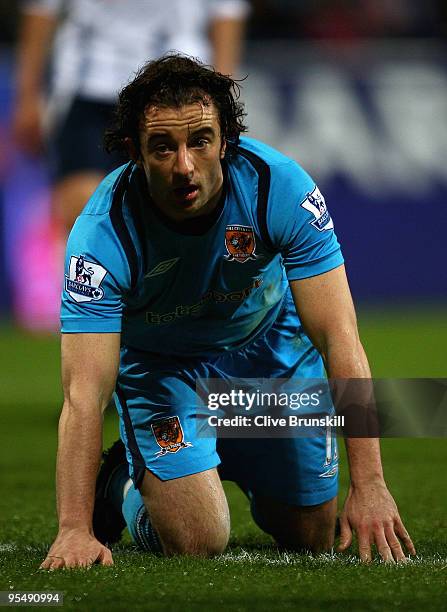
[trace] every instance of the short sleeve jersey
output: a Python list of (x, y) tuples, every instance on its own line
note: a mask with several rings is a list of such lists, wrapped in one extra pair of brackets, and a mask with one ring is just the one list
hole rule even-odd
[(62, 333), (96, 332), (121, 332), (123, 344), (144, 351), (175, 355), (204, 356), (240, 348), (269, 329), (280, 311), (289, 282), (321, 274), (341, 265), (343, 260), (324, 198), (312, 179), (297, 163), (254, 139), (242, 138), (238, 146), (232, 146), (224, 161), (223, 203), (210, 226), (200, 235), (182, 232), (181, 226), (166, 223), (152, 203), (144, 173), (133, 163), (120, 167), (104, 179), (77, 220), (70, 235), (67, 248), (62, 306)]

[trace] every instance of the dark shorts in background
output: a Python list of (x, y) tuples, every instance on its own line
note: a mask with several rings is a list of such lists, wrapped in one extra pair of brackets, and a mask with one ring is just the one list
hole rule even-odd
[(105, 129), (110, 126), (115, 105), (76, 97), (72, 101), (67, 112), (56, 129), (50, 141), (50, 169), (53, 182), (57, 182), (70, 175), (85, 171), (95, 171), (105, 175), (117, 167), (128, 161), (128, 157), (117, 153), (109, 154), (104, 150), (103, 143)]

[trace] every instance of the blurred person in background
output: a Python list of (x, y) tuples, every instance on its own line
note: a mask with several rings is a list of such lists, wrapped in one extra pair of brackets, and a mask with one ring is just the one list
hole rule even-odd
[[(235, 74), (240, 57), (245, 21), (250, 8), (246, 0), (166, 0), (162, 2), (154, 0), (32, 0), (23, 2), (23, 16), (18, 48), (17, 94), (14, 118), (14, 132), (17, 143), (27, 154), (36, 155), (47, 149), (51, 174), (54, 185), (52, 201), (55, 216), (65, 233), (69, 232), (76, 218), (103, 176), (124, 161), (120, 157), (107, 155), (102, 149), (102, 134), (111, 117), (118, 91), (144, 62), (169, 50), (178, 50), (213, 64), (223, 74)], [(51, 77), (47, 68), (51, 65)]]
[(9, 47), (15, 42), (17, 27), (18, 15), (18, 11), (17, 7), (11, 4), (10, 0), (0, 0), (0, 53), (3, 53), (4, 49)]

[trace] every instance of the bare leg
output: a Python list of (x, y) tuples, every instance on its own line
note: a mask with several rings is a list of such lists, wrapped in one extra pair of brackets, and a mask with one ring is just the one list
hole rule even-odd
[(81, 212), (90, 197), (103, 177), (103, 174), (95, 171), (86, 171), (70, 175), (61, 180), (54, 188), (53, 193), (53, 204), (55, 214), (66, 234), (68, 235), (77, 217)]
[(289, 549), (316, 553), (330, 551), (334, 543), (337, 503), (337, 497), (318, 505), (310, 506), (294, 506), (280, 503), (270, 498), (258, 496), (253, 500), (254, 516), (256, 521), (260, 528), (272, 535), (280, 546)]
[(230, 527), (229, 511), (227, 501), (216, 468), (199, 473), (168, 481), (162, 481), (150, 472), (146, 471), (141, 491), (151, 523), (158, 535), (166, 555), (184, 554), (202, 556), (211, 556), (223, 552), (228, 542)]

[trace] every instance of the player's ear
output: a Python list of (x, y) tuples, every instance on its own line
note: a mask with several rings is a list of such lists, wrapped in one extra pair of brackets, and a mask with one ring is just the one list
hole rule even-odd
[(127, 152), (129, 156), (136, 164), (140, 165), (141, 163), (139, 152), (134, 142), (130, 137), (126, 137), (124, 140), (125, 145)]
[(226, 144), (227, 144), (225, 139), (223, 137), (222, 140), (220, 154), (220, 159), (223, 159), (225, 155), (226, 149)]

